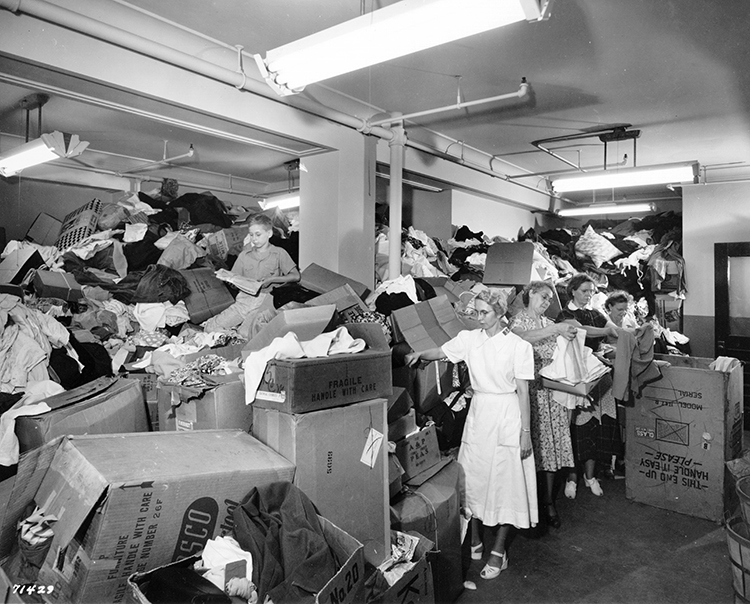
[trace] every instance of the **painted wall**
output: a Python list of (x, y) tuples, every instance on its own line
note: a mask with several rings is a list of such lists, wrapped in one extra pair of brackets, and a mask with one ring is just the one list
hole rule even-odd
[(687, 295), (684, 306), (684, 332), (691, 340), (691, 351), (694, 356), (715, 357), (714, 327), (714, 243), (750, 241), (750, 183), (727, 183), (723, 184), (691, 185), (683, 187), (683, 255), (685, 259)]
[(535, 226), (535, 214), (528, 210), (519, 208), (462, 191), (454, 190), (452, 202), (452, 224), (460, 227), (465, 225), (474, 232), (481, 231), (490, 237), (499, 236), (509, 240), (517, 240), (519, 229), (526, 230)]

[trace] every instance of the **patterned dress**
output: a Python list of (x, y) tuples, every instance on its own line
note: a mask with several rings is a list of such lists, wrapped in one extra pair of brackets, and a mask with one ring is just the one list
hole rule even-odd
[[(556, 346), (556, 336), (550, 336), (533, 344), (535, 380), (529, 384), (531, 415), (531, 435), (537, 471), (555, 472), (563, 467), (574, 467), (574, 457), (567, 409), (553, 400), (551, 391), (541, 386), (540, 370), (551, 362)], [(512, 318), (510, 324), (511, 329), (517, 332), (535, 330), (540, 328), (535, 319), (524, 309)], [(542, 328), (555, 323), (543, 314), (540, 318)]]

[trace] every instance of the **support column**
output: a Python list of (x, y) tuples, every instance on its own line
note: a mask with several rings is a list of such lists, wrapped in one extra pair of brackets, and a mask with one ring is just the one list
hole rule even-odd
[(389, 279), (394, 279), (401, 275), (401, 240), (403, 193), (403, 182), (404, 152), (406, 137), (402, 121), (392, 128), (394, 135), (393, 139), (389, 141), (390, 157), (389, 217)]

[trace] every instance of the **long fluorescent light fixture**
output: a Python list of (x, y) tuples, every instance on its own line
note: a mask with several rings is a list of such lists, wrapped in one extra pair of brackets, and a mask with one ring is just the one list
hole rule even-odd
[(77, 135), (67, 135), (57, 131), (47, 134), (42, 134), (39, 138), (24, 144), (0, 156), (0, 175), (7, 177), (14, 176), (26, 168), (60, 158), (66, 158), (78, 156), (88, 147), (89, 143), (81, 140)]
[(633, 214), (654, 211), (655, 209), (654, 204), (644, 203), (635, 203), (631, 204), (596, 204), (591, 206), (571, 208), (558, 210), (557, 214), (562, 217), (600, 215), (615, 214)]
[(545, 19), (549, 0), (515, 0), (403, 0), (301, 39), (268, 51), (265, 57), (253, 55), (264, 79), (279, 95), (284, 96), (302, 91), (306, 85), (506, 25), (525, 20), (531, 21)]
[(295, 193), (295, 194), (280, 196), (265, 200), (262, 207), (265, 210), (273, 208), (277, 208), (283, 210), (297, 208), (300, 204), (300, 195)]
[(665, 184), (683, 182), (697, 182), (699, 166), (697, 161), (657, 165), (652, 166), (579, 173), (557, 177), (552, 180), (552, 189), (557, 193), (602, 189), (619, 188), (658, 184)]

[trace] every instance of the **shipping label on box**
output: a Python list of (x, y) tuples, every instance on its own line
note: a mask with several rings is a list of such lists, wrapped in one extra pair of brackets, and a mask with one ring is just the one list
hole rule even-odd
[(64, 437), (22, 458), (4, 519), (0, 555), (8, 555), (15, 539), (15, 526), (31, 501), (44, 502), (45, 510), (58, 518), (49, 552), (41, 567), (37, 583), (55, 585), (54, 593), (46, 595), (50, 602), (125, 602), (128, 577), (135, 572), (143, 572), (200, 553), (209, 539), (233, 532), (233, 510), (253, 487), (293, 478), (294, 465), (242, 430), (215, 431), (153, 433), (101, 436)]
[(646, 386), (633, 407), (627, 410), (626, 459), (626, 496), (639, 502), (718, 522), (724, 518), (726, 492), (731, 483), (725, 463), (739, 455), (742, 447), (743, 384), (742, 367), (738, 366), (728, 373), (708, 369), (712, 359), (656, 355), (658, 359), (670, 361), (671, 366), (662, 368), (662, 378)]
[[(387, 448), (381, 440), (386, 433), (385, 410), (386, 400), (381, 398), (357, 403), (342, 407), (299, 414), (286, 413), (253, 405), (253, 435), (296, 465), (294, 484), (302, 490), (316, 506), (320, 513), (367, 546), (371, 542), (381, 553), (389, 539), (388, 497), (389, 485), (387, 462)], [(369, 436), (374, 431), (381, 435), (380, 446), (369, 455), (368, 446), (373, 442)]]
[(396, 443), (396, 454), (404, 470), (403, 480), (406, 481), (431, 468), (440, 462), (441, 458), (435, 425), (431, 425), (403, 439)]

